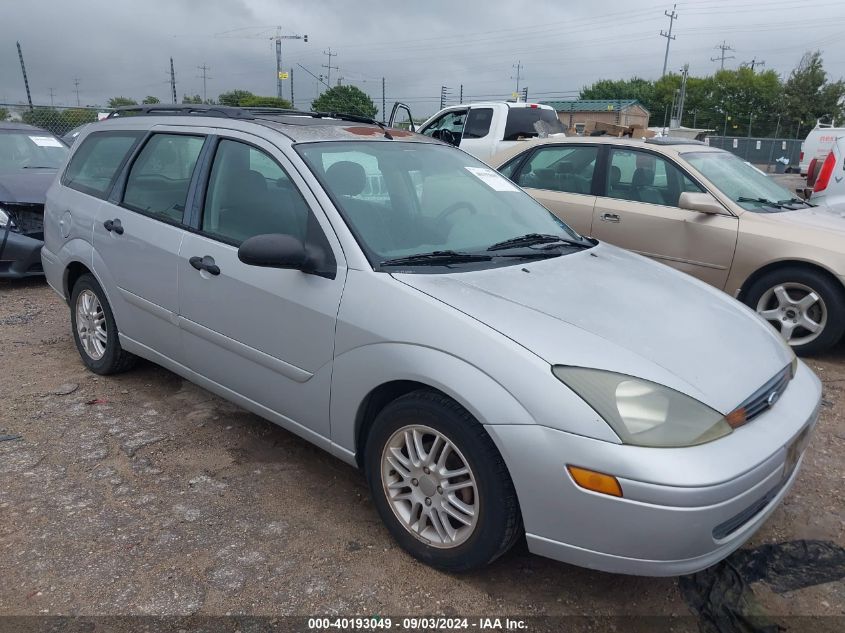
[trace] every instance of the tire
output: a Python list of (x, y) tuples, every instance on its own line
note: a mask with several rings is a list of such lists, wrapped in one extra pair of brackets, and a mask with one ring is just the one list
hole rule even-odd
[[(822, 273), (808, 269), (794, 267), (775, 270), (765, 274), (753, 283), (744, 295), (744, 302), (783, 333), (785, 327), (792, 332), (790, 337), (784, 336), (798, 355), (811, 355), (827, 350), (840, 341), (845, 331), (845, 290), (839, 283)], [(801, 326), (804, 316), (819, 326), (819, 330), (814, 332)], [(813, 292), (819, 299), (811, 305), (806, 297)], [(785, 295), (778, 288), (786, 291)]]
[[(89, 370), (100, 375), (116, 374), (129, 370), (137, 363), (137, 357), (123, 350), (119, 343), (118, 330), (109, 304), (101, 287), (92, 274), (86, 273), (78, 278), (72, 289), (70, 303), (72, 332), (77, 349), (84, 363)], [(95, 316), (87, 320), (84, 313)], [(91, 337), (86, 334), (95, 331)]]
[[(485, 566), (506, 552), (523, 534), (521, 518), (516, 493), (504, 461), (486, 431), (463, 407), (441, 394), (427, 390), (418, 390), (407, 394), (390, 403), (378, 414), (370, 431), (365, 448), (365, 469), (372, 496), (381, 517), (394, 538), (405, 551), (426, 564), (445, 571), (460, 572)], [(411, 427), (417, 430), (428, 459), (402, 473), (387, 461), (388, 456), (402, 469), (409, 462), (405, 431)], [(462, 462), (468, 469), (468, 475), (440, 477), (439, 472), (458, 472)], [(438, 461), (450, 444), (452, 449), (439, 468)], [(399, 462), (390, 447), (396, 447), (406, 463)], [(459, 506), (473, 509), (474, 520), (462, 511)], [(411, 497), (407, 500), (388, 498), (392, 494)], [(412, 512), (416, 512), (420, 517), (414, 524)], [(450, 493), (448, 485), (461, 486)], [(425, 462), (432, 465), (431, 469), (423, 470)], [(438, 435), (441, 439), (437, 447), (433, 446)], [(433, 501), (427, 508), (422, 499)], [(395, 489), (387, 487), (395, 482)], [(429, 513), (423, 519), (422, 511)]]

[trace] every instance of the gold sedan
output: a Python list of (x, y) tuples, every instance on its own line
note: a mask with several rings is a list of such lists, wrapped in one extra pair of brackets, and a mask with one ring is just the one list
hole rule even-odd
[(527, 142), (493, 157), (490, 162), (575, 230), (660, 261), (719, 288), (747, 304), (780, 331), (797, 353), (810, 354), (825, 350), (840, 341), (845, 331), (845, 214), (812, 205), (796, 197), (758, 169), (733, 154), (692, 140), (663, 138), (643, 140), (602, 137), (551, 137)]

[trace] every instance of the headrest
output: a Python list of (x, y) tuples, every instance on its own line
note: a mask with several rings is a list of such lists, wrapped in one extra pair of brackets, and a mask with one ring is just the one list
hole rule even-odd
[(655, 175), (653, 170), (642, 168), (637, 168), (633, 175), (632, 182), (632, 186), (636, 187), (641, 186), (649, 186), (653, 184)]
[(366, 175), (364, 169), (360, 164), (349, 161), (340, 161), (331, 165), (326, 171), (326, 179), (331, 190), (340, 195), (355, 196), (360, 194), (364, 189), (366, 185)]
[(570, 174), (574, 173), (574, 166), (569, 162), (561, 162), (556, 165), (555, 170), (558, 174)]
[(618, 166), (612, 165), (610, 168), (610, 182), (611, 186), (618, 184), (621, 180), (621, 170)]

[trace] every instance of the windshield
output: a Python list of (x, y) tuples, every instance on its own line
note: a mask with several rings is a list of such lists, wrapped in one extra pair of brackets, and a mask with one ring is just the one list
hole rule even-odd
[(565, 133), (565, 130), (554, 110), (545, 108), (531, 107), (509, 107), (503, 141), (519, 140), (521, 138), (545, 137), (551, 134)]
[[(524, 251), (531, 248), (550, 248), (551, 236), (558, 236), (562, 240), (583, 241), (575, 232), (511, 182), (472, 156), (440, 144), (422, 143), (348, 141), (299, 144), (295, 147), (330, 195), (375, 267), (389, 260), (434, 253), (486, 253), (490, 247), (526, 235), (541, 236), (515, 247)], [(487, 266), (516, 263), (516, 258), (505, 261), (486, 262)]]
[(67, 146), (48, 132), (40, 130), (12, 131), (0, 131), (0, 171), (7, 172), (22, 169), (49, 168), (54, 169), (61, 166), (68, 152)]
[(776, 205), (794, 200), (795, 195), (778, 184), (762, 172), (733, 154), (726, 152), (695, 152), (682, 154), (684, 159), (707, 178), (718, 189), (746, 210), (758, 212), (771, 212), (779, 210)]

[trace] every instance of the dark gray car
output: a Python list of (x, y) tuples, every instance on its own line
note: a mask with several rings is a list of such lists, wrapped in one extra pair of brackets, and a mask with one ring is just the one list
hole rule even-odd
[(63, 163), (68, 151), (67, 145), (49, 132), (26, 124), (3, 122), (0, 126), (0, 278), (19, 278), (43, 274), (40, 257), (40, 252), (43, 241), (43, 218), (45, 194), (53, 180), (57, 170)]

